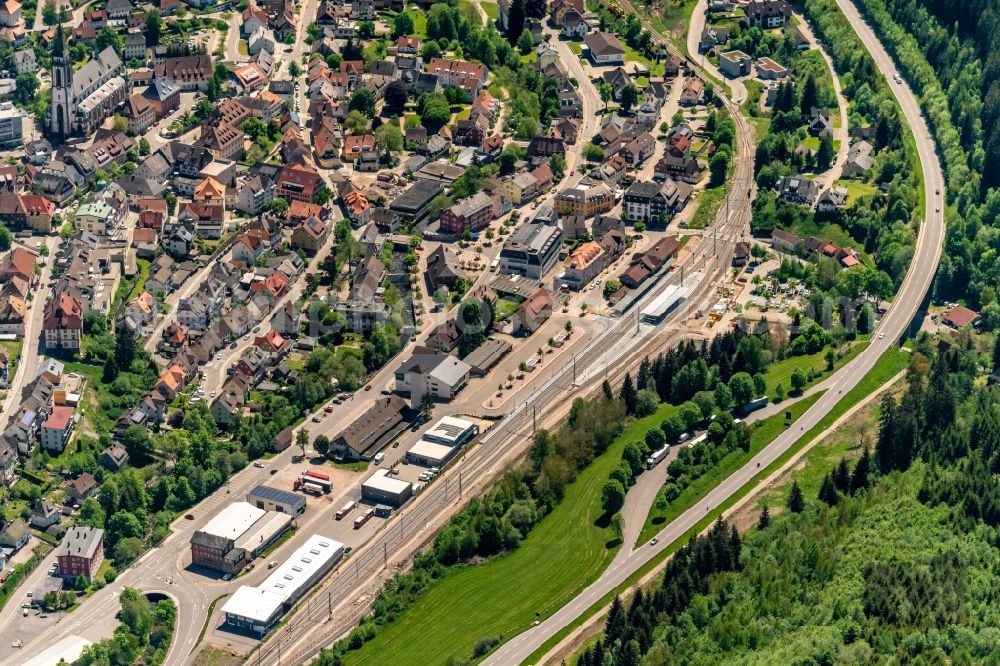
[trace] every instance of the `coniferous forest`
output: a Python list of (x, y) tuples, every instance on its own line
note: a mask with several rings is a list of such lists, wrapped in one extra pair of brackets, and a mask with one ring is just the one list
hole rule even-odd
[(1000, 664), (1000, 485), (1000, 390), (986, 383), (984, 373), (1000, 360), (1000, 344), (992, 355), (981, 352), (974, 335), (962, 333), (950, 347), (924, 337), (916, 342), (903, 389), (882, 397), (874, 448), (834, 467), (824, 479), (818, 495), (807, 495), (793, 482), (783, 507), (764, 508), (756, 524), (740, 534), (721, 521), (704, 537), (694, 539), (670, 560), (661, 578), (638, 594), (613, 602), (602, 637), (574, 657), (579, 665), (688, 664)]

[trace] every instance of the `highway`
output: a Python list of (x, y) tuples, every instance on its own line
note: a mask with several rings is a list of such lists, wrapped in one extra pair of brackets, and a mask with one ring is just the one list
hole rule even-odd
[(936, 191), (944, 191), (944, 179), (931, 136), (915, 97), (907, 85), (892, 82), (896, 65), (849, 0), (836, 0), (890, 85), (915, 136), (918, 155), (925, 178), (926, 221), (921, 226), (913, 259), (893, 304), (879, 324), (877, 334), (866, 349), (831, 377), (831, 387), (798, 420), (795, 427), (782, 434), (743, 467), (709, 492), (701, 502), (670, 523), (658, 535), (658, 544), (641, 544), (626, 558), (615, 560), (605, 573), (568, 604), (504, 645), (483, 663), (493, 666), (522, 663), (536, 650), (612, 591), (651, 560), (661, 554), (693, 527), (713, 508), (724, 502), (791, 447), (804, 433), (814, 427), (833, 409), (844, 393), (857, 386), (885, 351), (899, 339), (915, 316), (931, 285), (941, 254), (945, 233), (944, 214), (935, 210), (942, 202)]

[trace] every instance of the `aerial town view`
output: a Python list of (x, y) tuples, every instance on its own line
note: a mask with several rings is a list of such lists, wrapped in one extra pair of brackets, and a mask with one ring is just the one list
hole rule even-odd
[(1000, 664), (1000, 0), (6, 0), (0, 7), (0, 664), (14, 666), (445, 666), (731, 664)]

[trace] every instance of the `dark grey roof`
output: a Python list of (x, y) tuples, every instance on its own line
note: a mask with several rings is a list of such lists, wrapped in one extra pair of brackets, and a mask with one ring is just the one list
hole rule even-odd
[(295, 493), (263, 485), (258, 485), (248, 493), (248, 500), (252, 497), (271, 501), (277, 503), (284, 504), (293, 507), (306, 503), (305, 497)]

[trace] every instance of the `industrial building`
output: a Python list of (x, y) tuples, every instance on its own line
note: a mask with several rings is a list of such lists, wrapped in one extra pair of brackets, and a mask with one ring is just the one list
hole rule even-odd
[(292, 515), (275, 511), (267, 511), (242, 501), (231, 504), (214, 517), (201, 529), (196, 531), (191, 537), (192, 564), (234, 574), (240, 571), (258, 554), (291, 527)]
[(314, 585), (330, 571), (343, 556), (345, 547), (338, 541), (319, 535), (313, 535), (257, 587), (242, 586), (230, 597), (222, 609), (226, 617), (226, 624), (231, 627), (250, 630), (263, 635)]
[(288, 514), (293, 517), (303, 514), (306, 508), (306, 499), (304, 495), (261, 485), (256, 487), (247, 494), (247, 502), (261, 509)]
[(412, 484), (402, 480), (394, 478), (388, 474), (388, 470), (380, 469), (361, 484), (362, 494), (362, 499), (398, 507), (405, 503), (412, 495)]
[(479, 432), (479, 426), (469, 421), (448, 416), (441, 419), (429, 430), (424, 434), (423, 438), (412, 446), (406, 453), (406, 459), (412, 463), (428, 467), (443, 467), (461, 450), (463, 445), (475, 437)]

